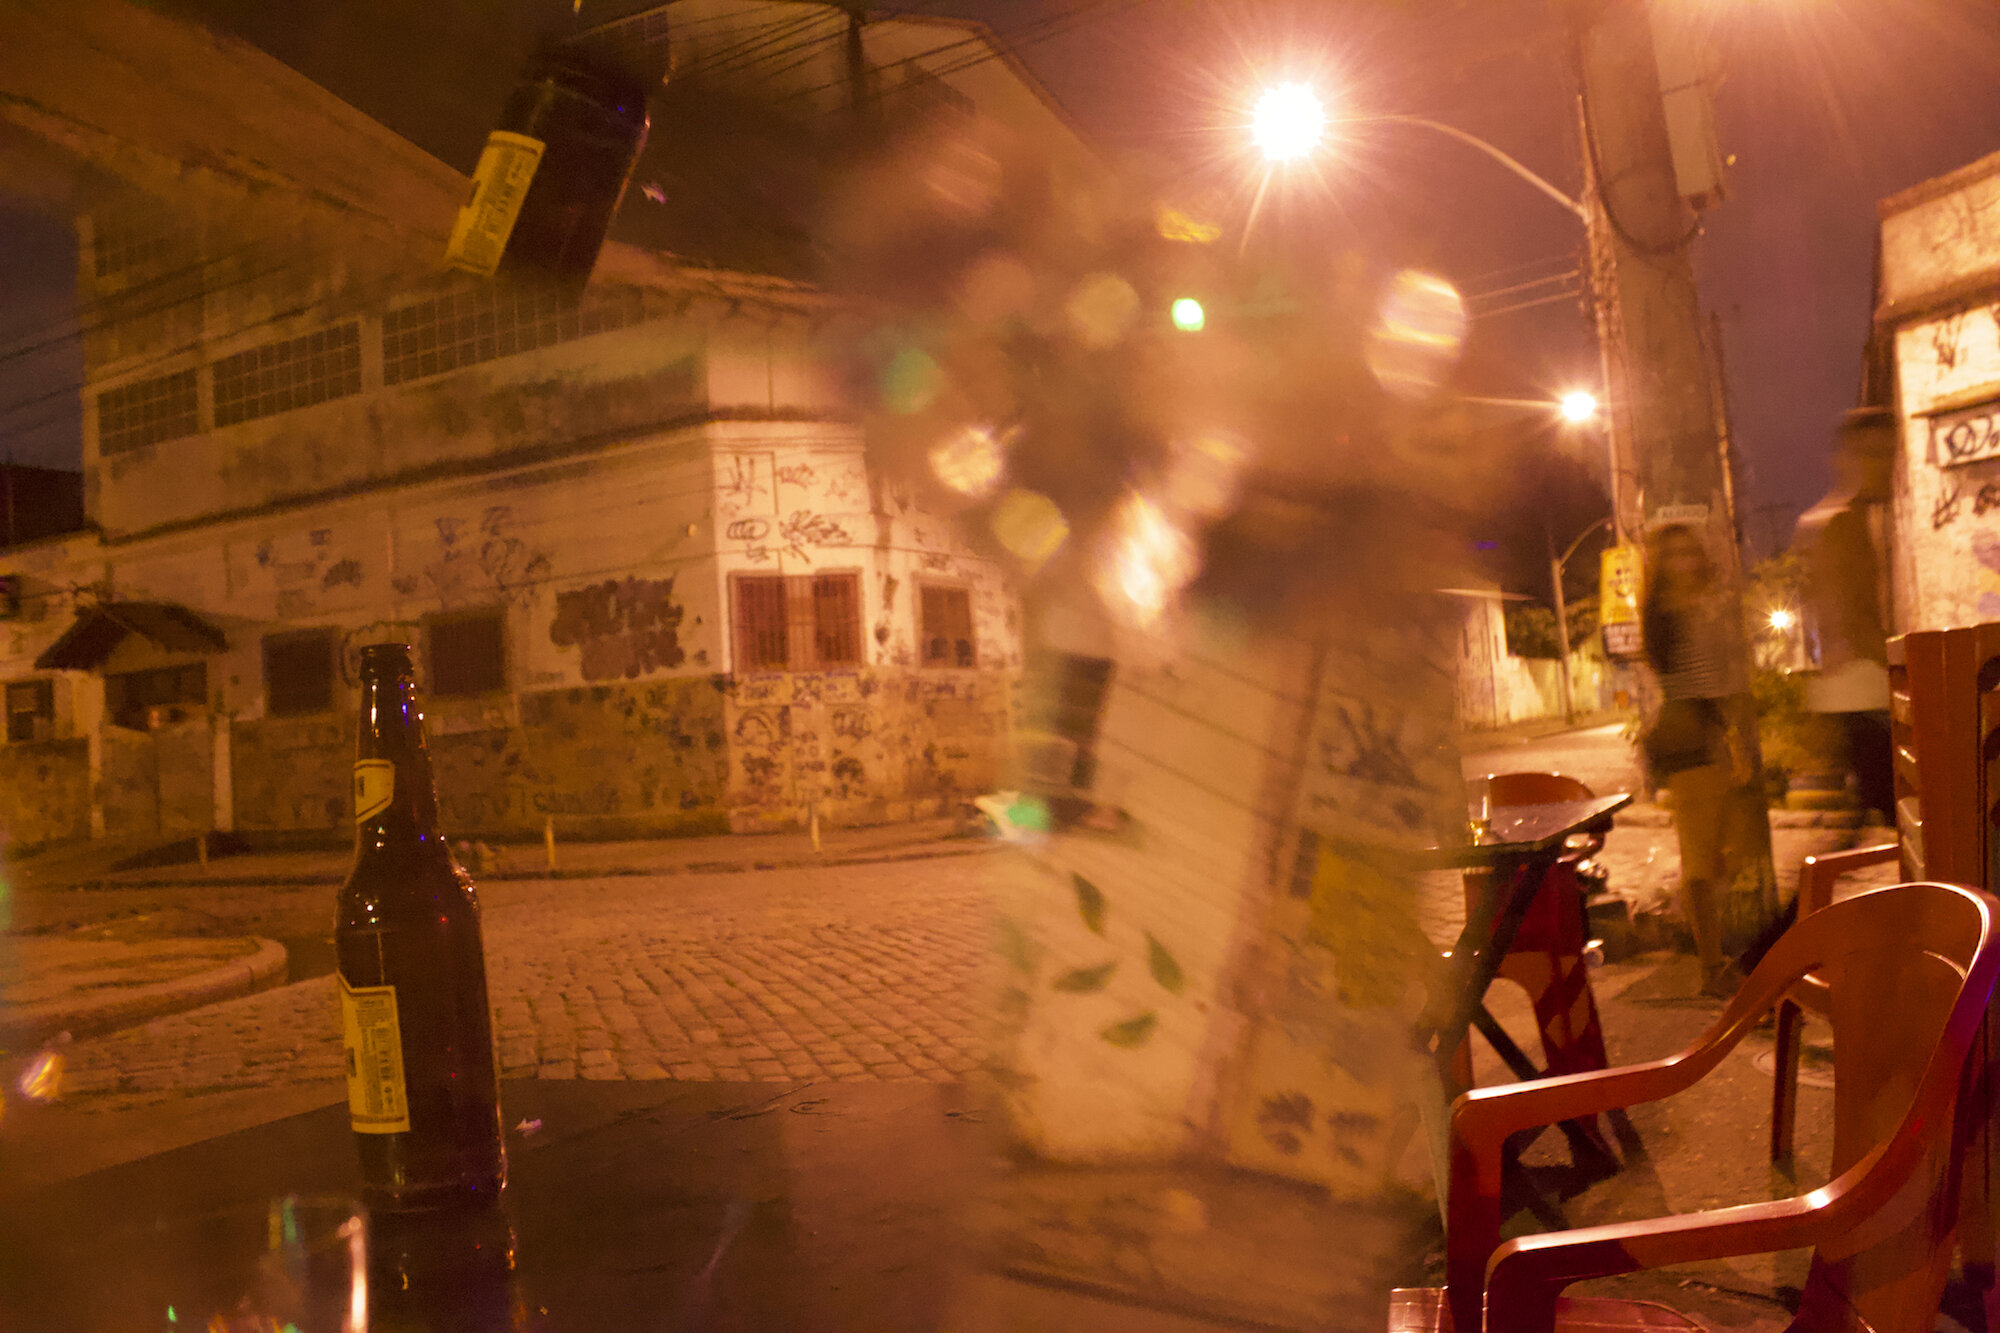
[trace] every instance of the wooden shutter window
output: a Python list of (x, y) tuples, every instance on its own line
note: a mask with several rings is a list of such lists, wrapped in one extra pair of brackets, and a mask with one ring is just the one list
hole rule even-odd
[(739, 576), (734, 580), (736, 627), (736, 666), (739, 671), (785, 670), (789, 662), (787, 597), (784, 577), (779, 576)]
[(924, 584), (921, 588), (920, 606), (921, 660), (924, 666), (976, 667), (977, 659), (968, 589)]
[(851, 573), (813, 575), (738, 575), (733, 579), (737, 671), (810, 671), (862, 663), (858, 574)]

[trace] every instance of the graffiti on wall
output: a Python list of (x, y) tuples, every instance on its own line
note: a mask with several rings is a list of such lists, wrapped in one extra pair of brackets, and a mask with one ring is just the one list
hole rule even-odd
[(581, 673), (586, 680), (630, 679), (659, 670), (680, 668), (688, 659), (677, 638), (685, 609), (672, 598), (674, 578), (654, 580), (631, 578), (607, 581), (556, 595), (556, 612), (549, 631), (550, 641), (558, 647), (579, 647)]
[(507, 602), (523, 602), (551, 574), (551, 554), (531, 548), (517, 533), (511, 505), (495, 505), (484, 508), (476, 525), (451, 514), (433, 520), (438, 554), (412, 578), (397, 578), (395, 588), (406, 596), (426, 592), (445, 607), (490, 599), (496, 593)]

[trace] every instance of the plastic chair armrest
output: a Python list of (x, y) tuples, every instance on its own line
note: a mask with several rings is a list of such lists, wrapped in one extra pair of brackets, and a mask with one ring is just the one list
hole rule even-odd
[(1829, 906), (1833, 883), (1844, 875), (1864, 868), (1900, 860), (1901, 842), (1877, 845), (1809, 856), (1802, 861), (1797, 895), (1798, 915), (1802, 916)]
[(1515, 1333), (1554, 1333), (1557, 1298), (1570, 1283), (1684, 1262), (1813, 1246), (1836, 1225), (1823, 1205), (1812, 1195), (1745, 1205), (1727, 1209), (1518, 1238), (1498, 1248), (1489, 1264), (1485, 1287), (1487, 1326)]

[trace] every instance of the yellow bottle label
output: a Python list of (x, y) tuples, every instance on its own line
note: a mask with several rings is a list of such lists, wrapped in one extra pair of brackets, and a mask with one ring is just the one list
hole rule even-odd
[(339, 980), (345, 1062), (351, 1125), (356, 1132), (381, 1134), (407, 1132), (410, 1124), (400, 1041), (396, 995), (394, 986), (351, 988), (342, 975)]
[(393, 799), (395, 786), (395, 766), (391, 760), (360, 760), (354, 766), (354, 808), (357, 823), (365, 821), (387, 809)]
[(447, 249), (446, 266), (489, 277), (497, 270), (529, 187), (546, 147), (542, 140), (498, 130), (491, 135), (474, 172), (471, 195), (458, 213)]

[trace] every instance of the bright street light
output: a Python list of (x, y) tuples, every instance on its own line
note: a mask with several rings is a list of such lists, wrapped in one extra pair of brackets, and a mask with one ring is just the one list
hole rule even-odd
[(1580, 423), (1590, 420), (1596, 416), (1598, 409), (1598, 402), (1594, 395), (1585, 391), (1574, 391), (1564, 395), (1560, 401), (1560, 411), (1564, 420), (1571, 423)]
[(1183, 297), (1174, 300), (1171, 306), (1171, 318), (1176, 328), (1184, 332), (1199, 332), (1205, 327), (1205, 310), (1197, 299), (1190, 297)]
[(1287, 83), (1274, 86), (1263, 93), (1253, 110), (1251, 138), (1269, 162), (1282, 163), (1304, 156), (1319, 144), (1326, 126), (1326, 113), (1318, 97), (1310, 87), (1301, 83)]
[(1771, 611), (1768, 616), (1768, 624), (1772, 630), (1780, 632), (1788, 631), (1796, 624), (1796, 616), (1791, 610), (1784, 608), (1779, 608)]

